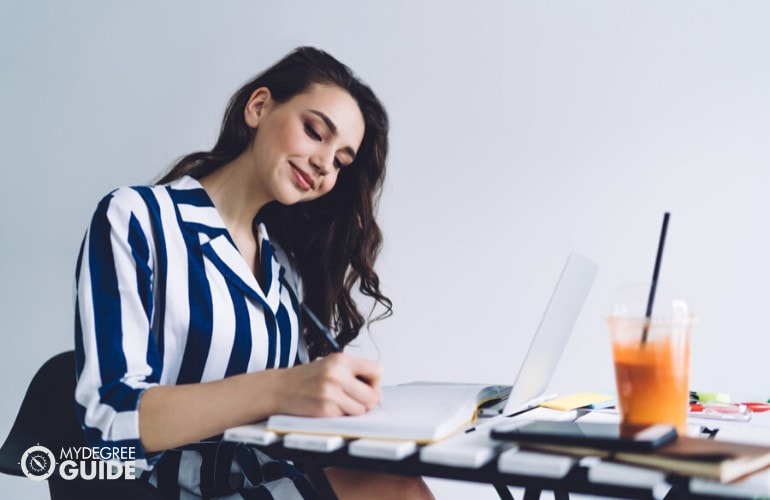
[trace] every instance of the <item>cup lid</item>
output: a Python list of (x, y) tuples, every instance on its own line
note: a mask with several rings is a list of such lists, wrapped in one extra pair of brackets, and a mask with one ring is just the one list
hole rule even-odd
[[(650, 292), (650, 283), (640, 282), (628, 283), (616, 291), (612, 296), (610, 312), (610, 316), (626, 318), (645, 318), (647, 305)], [(677, 287), (661, 281), (657, 286), (652, 311), (652, 318), (683, 319), (692, 317), (692, 311), (681, 290)]]

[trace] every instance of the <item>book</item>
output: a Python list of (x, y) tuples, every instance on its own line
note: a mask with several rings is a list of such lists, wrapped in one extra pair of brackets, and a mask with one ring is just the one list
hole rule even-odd
[(723, 482), (729, 482), (766, 467), (770, 465), (770, 447), (686, 437), (680, 437), (675, 441), (663, 447), (656, 452), (647, 454), (622, 452), (615, 455), (616, 460), (655, 468), (684, 475), (710, 478)]
[(346, 438), (364, 438), (409, 440), (425, 444), (441, 440), (475, 421), (479, 406), (486, 402), (502, 397), (510, 390), (510, 386), (417, 382), (398, 386), (382, 387), (383, 397), (379, 406), (362, 415), (321, 418), (286, 415), (273, 415), (267, 420), (266, 429), (280, 434), (299, 433), (342, 436)]
[(720, 483), (714, 480), (702, 478), (695, 478), (691, 479), (689, 487), (691, 493), (705, 495), (752, 498), (770, 498), (770, 469), (766, 469), (750, 475), (727, 484)]
[(522, 447), (574, 456), (596, 456), (630, 464), (644, 466), (672, 473), (689, 476), (713, 479), (723, 483), (729, 482), (770, 466), (770, 447), (682, 436), (657, 450), (649, 452), (613, 452), (592, 448), (534, 443), (522, 443)]

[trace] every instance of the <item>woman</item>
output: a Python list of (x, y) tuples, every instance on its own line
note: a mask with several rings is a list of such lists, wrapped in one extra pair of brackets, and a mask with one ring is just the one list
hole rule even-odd
[[(348, 68), (323, 51), (300, 47), (240, 89), (229, 102), (219, 139), (213, 150), (184, 156), (156, 186), (118, 189), (100, 201), (78, 258), (76, 310), (77, 404), (89, 446), (134, 446), (138, 467), (147, 471), (142, 476), (168, 497), (217, 496), (295, 498), (314, 497), (313, 485), (290, 464), (274, 460), (253, 448), (223, 444), (210, 438), (233, 426), (254, 422), (276, 413), (316, 416), (359, 415), (379, 402), (380, 365), (372, 361), (332, 352), (320, 332), (300, 317), (301, 302), (338, 332), (337, 341), (343, 346), (356, 337), (365, 321), (350, 295), (354, 286), (390, 311), (390, 300), (381, 293), (373, 265), (381, 240), (374, 213), (385, 170), (388, 124), (385, 110), (369, 88), (354, 77)], [(358, 473), (328, 468), (325, 473), (339, 497), (422, 497), (430, 495), (421, 479)]]

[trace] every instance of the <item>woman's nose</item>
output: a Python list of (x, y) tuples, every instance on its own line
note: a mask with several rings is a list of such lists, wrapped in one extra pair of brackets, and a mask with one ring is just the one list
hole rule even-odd
[(318, 171), (320, 175), (324, 176), (328, 174), (330, 170), (330, 165), (333, 160), (327, 159), (325, 155), (321, 154), (317, 154), (310, 158), (310, 164)]

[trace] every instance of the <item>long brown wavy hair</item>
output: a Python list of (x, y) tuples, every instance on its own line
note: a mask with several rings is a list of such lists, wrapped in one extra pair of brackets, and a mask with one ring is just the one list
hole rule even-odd
[[(301, 46), (246, 84), (233, 95), (228, 104), (217, 143), (210, 152), (198, 152), (182, 157), (157, 183), (164, 184), (185, 175), (200, 179), (240, 156), (250, 144), (256, 132), (245, 123), (243, 112), (250, 96), (257, 88), (267, 87), (275, 101), (280, 104), (305, 91), (313, 84), (334, 85), (346, 91), (356, 100), (364, 118), (365, 130), (363, 139), (353, 163), (340, 171), (335, 187), (327, 194), (313, 201), (287, 206), (275, 202), (267, 203), (256, 218), (264, 221), (271, 235), (289, 254), (297, 266), (303, 283), (303, 302), (330, 328), (335, 331), (338, 343), (343, 347), (356, 338), (366, 321), (350, 294), (357, 283), (359, 291), (384, 307), (385, 311), (373, 319), (380, 319), (392, 315), (392, 302), (380, 291), (380, 280), (373, 267), (382, 244), (382, 233), (375, 219), (375, 215), (385, 173), (388, 148), (388, 118), (384, 107), (369, 87), (358, 79), (349, 68), (324, 51)], [(312, 358), (328, 354), (331, 348), (303, 311), (302, 329)]]

